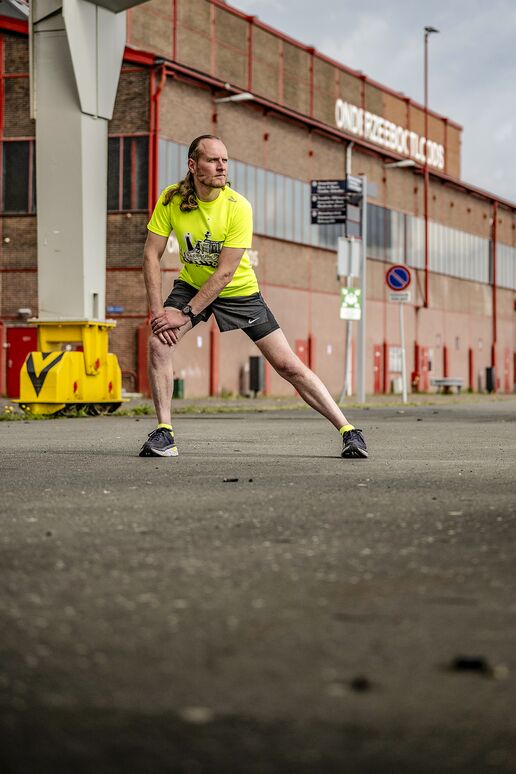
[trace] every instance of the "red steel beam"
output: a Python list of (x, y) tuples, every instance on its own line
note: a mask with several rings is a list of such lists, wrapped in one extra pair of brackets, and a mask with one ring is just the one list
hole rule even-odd
[(28, 22), (23, 20), (17, 19), (11, 17), (0, 15), (0, 28), (6, 31), (9, 31), (21, 34), (28, 35)]

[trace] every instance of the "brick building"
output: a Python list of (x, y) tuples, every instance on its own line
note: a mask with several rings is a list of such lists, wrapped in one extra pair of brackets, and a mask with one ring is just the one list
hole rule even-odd
[[(109, 137), (107, 276), (107, 315), (119, 323), (111, 336), (111, 350), (118, 355), (127, 389), (145, 389), (146, 302), (140, 267), (148, 214), (162, 188), (186, 172), (186, 149), (193, 137), (209, 131), (221, 136), (229, 148), (231, 184), (253, 203), (255, 223), (253, 259), (262, 290), (296, 351), (315, 369), (334, 394), (341, 391), (344, 375), (345, 323), (339, 319), (340, 282), (336, 277), (336, 244), (343, 227), (310, 225), (310, 179), (344, 178), (348, 154), (353, 175), (365, 173), (369, 181), (366, 391), (387, 392), (400, 380), (398, 309), (388, 298), (384, 272), (392, 263), (405, 263), (413, 269), (412, 298), (405, 311), (408, 370), (418, 377), (420, 389), (429, 389), (429, 376), (460, 376), (472, 389), (485, 388), (485, 368), (495, 365), (497, 390), (513, 391), (516, 378), (515, 330), (516, 278), (516, 204), (461, 182), (461, 126), (406, 97), (290, 38), (219, 0), (153, 0), (127, 12), (127, 45)], [(34, 122), (30, 119), (27, 23), (15, 16), (0, 16), (0, 335), (4, 345), (0, 362), (0, 389), (5, 392), (9, 376), (23, 350), (23, 308), (38, 313)], [(189, 397), (245, 390), (248, 358), (258, 350), (239, 331), (221, 335), (210, 322), (200, 326), (182, 343), (176, 363)], [(168, 288), (178, 272), (177, 250), (172, 238), (163, 265), (163, 286)], [(293, 389), (266, 368), (266, 390), (272, 394), (287, 394)], [(428, 150), (428, 203), (425, 220), (424, 152)], [(248, 96), (240, 101), (218, 101), (241, 92)], [(425, 252), (425, 223), (430, 237)]]

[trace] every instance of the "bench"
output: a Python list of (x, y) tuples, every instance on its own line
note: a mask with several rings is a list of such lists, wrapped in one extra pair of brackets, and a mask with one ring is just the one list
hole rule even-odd
[(457, 392), (459, 395), (464, 384), (464, 379), (460, 377), (443, 377), (441, 378), (431, 378), (430, 382), (432, 386), (436, 386), (438, 389), (438, 393), (442, 391), (445, 394), (450, 394), (452, 386), (457, 388)]

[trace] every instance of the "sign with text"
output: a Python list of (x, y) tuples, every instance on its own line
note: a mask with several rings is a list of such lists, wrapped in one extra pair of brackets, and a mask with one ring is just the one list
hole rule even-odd
[(346, 180), (313, 180), (311, 183), (311, 224), (326, 225), (346, 222), (346, 207), (347, 203), (346, 190)]
[(335, 105), (335, 119), (337, 127), (344, 131), (386, 148), (398, 154), (413, 158), (417, 162), (421, 164), (427, 163), (429, 167), (444, 170), (445, 162), (445, 149), (443, 145), (419, 135), (408, 128), (397, 125), (381, 116), (372, 113), (339, 98)]
[(389, 291), (389, 300), (394, 302), (401, 303), (409, 303), (411, 300), (411, 291)]

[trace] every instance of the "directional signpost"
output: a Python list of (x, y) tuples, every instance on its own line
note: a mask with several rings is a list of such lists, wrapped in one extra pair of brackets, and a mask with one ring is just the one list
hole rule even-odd
[(407, 377), (405, 343), (404, 326), (403, 309), (404, 303), (410, 301), (410, 292), (408, 288), (411, 282), (411, 273), (409, 268), (400, 264), (390, 266), (386, 273), (386, 283), (390, 290), (389, 295), (389, 299), (399, 304), (400, 345), (401, 349), (402, 377), (402, 399), (403, 403), (407, 403)]
[(344, 387), (339, 400), (343, 400), (344, 396), (351, 393), (351, 319), (359, 319), (357, 391), (359, 402), (365, 402), (365, 337), (366, 315), (365, 303), (366, 295), (366, 260), (367, 178), (363, 176), (354, 176), (347, 174), (345, 179), (329, 180), (311, 180), (311, 225), (329, 225), (342, 224), (344, 228), (344, 237), (339, 238), (339, 255), (337, 269), (338, 276), (344, 276), (342, 267), (347, 266), (347, 289), (351, 289), (351, 275), (355, 271), (359, 271), (360, 287), (358, 295), (360, 302), (360, 310), (355, 304), (354, 311), (345, 311), (345, 305), (341, 304), (341, 319), (347, 319), (346, 348), (346, 373)]
[(346, 208), (347, 204), (346, 189), (346, 180), (313, 180), (311, 183), (311, 223), (319, 225), (328, 225), (346, 222)]

